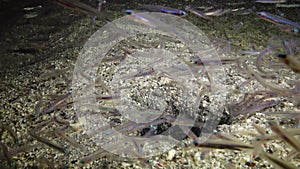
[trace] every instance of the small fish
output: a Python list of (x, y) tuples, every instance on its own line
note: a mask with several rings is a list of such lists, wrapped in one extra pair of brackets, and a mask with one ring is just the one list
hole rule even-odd
[(285, 27), (292, 27), (298, 30), (299, 32), (300, 28), (300, 25), (296, 23), (282, 17), (271, 14), (267, 12), (258, 12), (257, 14), (264, 20), (268, 21), (274, 24)]
[(276, 4), (276, 7), (279, 8), (295, 8), (300, 7), (300, 4)]
[(42, 7), (43, 6), (39, 5), (38, 6), (26, 7), (23, 8), (24, 11), (32, 11), (37, 9), (41, 9)]
[(258, 125), (254, 124), (253, 125), (257, 131), (260, 135), (266, 135), (267, 134), (266, 130)]
[(278, 158), (273, 155), (267, 153), (263, 153), (264, 157), (270, 162), (277, 167), (274, 168), (290, 169), (295, 169), (298, 167), (296, 167), (288, 162), (289, 161), (284, 161)]
[(225, 149), (238, 150), (247, 149), (251, 149), (255, 148), (251, 145), (248, 145), (244, 143), (240, 142), (229, 141), (223, 140), (217, 139), (219, 140), (207, 140), (207, 141), (203, 143), (199, 143), (199, 144), (195, 146), (202, 147), (212, 148)]
[(230, 12), (230, 9), (214, 9), (216, 10), (205, 12), (204, 14), (207, 16), (220, 16), (226, 13)]
[(198, 59), (194, 61), (194, 64), (201, 66), (203, 65), (207, 66), (210, 65), (214, 65), (229, 64), (238, 62), (238, 59), (232, 58), (219, 58), (219, 60), (204, 60), (204, 61), (199, 58), (196, 58)]
[(78, 0), (48, 0), (59, 5), (70, 9), (79, 11), (87, 14), (93, 16), (99, 16), (99, 11), (97, 9), (90, 6), (86, 4), (81, 2)]
[[(291, 90), (287, 90), (280, 87), (279, 86), (272, 83), (267, 82), (262, 76), (257, 73), (245, 63), (243, 63), (243, 67), (244, 66), (246, 71), (248, 75), (253, 77), (263, 86), (270, 89), (272, 91), (280, 94), (286, 96), (286, 95), (290, 95), (291, 91), (292, 92)], [(272, 104), (272, 101), (269, 103)]]
[(214, 131), (214, 136), (213, 134), (212, 138), (220, 139), (226, 141), (232, 141), (238, 143), (239, 143), (242, 141), (237, 138), (231, 135), (225, 133), (215, 132)]
[(135, 74), (134, 73), (134, 77), (138, 77), (150, 75), (154, 73), (156, 71), (152, 68), (148, 69), (150, 68), (146, 69), (142, 69)]
[(98, 101), (99, 100), (110, 100), (114, 99), (119, 98), (119, 95), (108, 95), (106, 96), (98, 96), (96, 97)]
[(124, 14), (131, 15), (141, 12), (141, 11), (132, 10), (130, 9), (126, 9), (124, 12), (126, 13)]
[(270, 100), (272, 101), (263, 102), (259, 105), (255, 105), (247, 108), (244, 110), (242, 111), (245, 113), (252, 113), (260, 111), (271, 107), (276, 105), (277, 103), (278, 105), (278, 102), (274, 100)]
[(53, 123), (53, 119), (51, 119), (46, 121), (45, 121), (39, 124), (33, 129), (30, 131), (35, 133), (37, 132), (42, 130), (41, 129), (48, 125)]
[(138, 141), (137, 139), (133, 139), (133, 142), (137, 149), (137, 152), (143, 154), (143, 150), (142, 146)]
[[(42, 115), (50, 113), (56, 109), (58, 105), (59, 105), (71, 96), (72, 94), (73, 93), (69, 92), (67, 94), (57, 100), (52, 104), (43, 112), (40, 114)], [(36, 116), (38, 116), (37, 114)]]
[(4, 157), (10, 165), (12, 163), (12, 159), (8, 152), (8, 149), (6, 145), (0, 142), (0, 146), (2, 150), (2, 153)]
[(299, 33), (300, 30), (296, 28), (290, 27), (288, 27), (284, 28), (286, 27), (282, 28), (282, 31), (292, 33)]
[(258, 50), (244, 50), (246, 51), (242, 51), (241, 54), (244, 55), (249, 55), (250, 56), (254, 55), (258, 55), (262, 52)]
[(84, 13), (93, 17), (92, 22), (97, 18), (95, 17), (101, 18), (99, 19), (103, 19), (106, 21), (111, 19), (108, 18), (111, 18), (111, 15), (105, 14), (107, 13), (100, 12), (102, 4), (102, 1), (99, 1), (98, 7), (97, 9), (91, 6), (81, 2), (78, 0), (48, 0), (63, 7), (69, 8), (69, 9), (77, 11)]
[(106, 57), (102, 59), (102, 62), (108, 62), (119, 61), (123, 61), (126, 57), (126, 55), (117, 55), (119, 56), (109, 57), (111, 58)]
[(230, 6), (234, 6), (243, 5), (247, 3), (246, 1), (241, 1), (243, 2), (231, 2), (225, 3)]
[(132, 12), (130, 13), (130, 10), (126, 10), (125, 12), (130, 14), (125, 17), (129, 18), (128, 19), (141, 24), (152, 27), (156, 28), (157, 26), (158, 25), (154, 24), (152, 20), (143, 15), (143, 13), (138, 13)]
[(87, 151), (86, 150), (82, 145), (77, 142), (72, 138), (64, 134), (64, 132), (60, 129), (55, 129), (55, 130), (54, 132), (57, 137), (61, 137), (62, 138), (67, 142), (73, 146), (83, 151)]
[(154, 12), (160, 12), (164, 13), (171, 14), (179, 16), (184, 16), (188, 14), (186, 12), (182, 10), (176, 9), (171, 8), (158, 5), (146, 5), (140, 4), (139, 6), (144, 9)]
[(58, 124), (69, 126), (70, 126), (70, 122), (62, 119), (63, 118), (61, 118), (57, 116), (53, 117), (53, 122), (57, 123)]
[(83, 166), (84, 165), (96, 160), (97, 159), (102, 157), (107, 154), (103, 149), (101, 149), (81, 159), (80, 162)]
[(4, 128), (11, 136), (16, 144), (19, 144), (19, 141), (16, 133), (15, 130), (14, 132), (12, 128), (4, 124), (0, 125), (3, 127), (1, 128)]
[(285, 0), (257, 0), (254, 2), (259, 3), (284, 3), (287, 1)]
[[(299, 120), (300, 116), (300, 113), (296, 112), (288, 112), (276, 113), (272, 112), (272, 117), (274, 115), (275, 115), (282, 118), (296, 118), (294, 119), (298, 118)], [(271, 114), (267, 114), (270, 115), (271, 115)]]
[(38, 16), (38, 13), (36, 12), (30, 12), (32, 13), (28, 13), (24, 15), (25, 20), (26, 19), (29, 19), (34, 18)]
[(41, 137), (36, 134), (32, 132), (29, 132), (30, 135), (38, 141), (45, 144), (50, 147), (57, 150), (62, 153), (67, 153), (66, 149), (65, 149), (59, 145), (55, 143), (53, 143), (49, 140), (45, 138)]
[(290, 133), (286, 131), (280, 126), (276, 123), (276, 122), (273, 121), (269, 122), (269, 124), (273, 132), (275, 133), (283, 140), (292, 147), (299, 152), (300, 152), (300, 144), (298, 140)]
[(231, 11), (234, 12), (233, 15), (248, 15), (252, 13), (253, 11), (253, 9), (249, 8), (250, 9), (246, 9), (235, 11)]
[(195, 9), (190, 6), (186, 6), (186, 8), (185, 9), (190, 12), (202, 18), (207, 20), (211, 20), (211, 18), (207, 16), (202, 12), (199, 10)]
[(21, 147), (17, 147), (10, 150), (8, 153), (9, 156), (14, 156), (20, 153), (23, 153), (27, 151), (30, 151), (35, 148), (41, 146), (37, 144), (33, 145), (26, 145)]
[(300, 62), (294, 57), (290, 55), (282, 54), (280, 54), (276, 56), (280, 59), (281, 63), (282, 62), (287, 65), (287, 66), (291, 68), (291, 70), (295, 72), (296, 73), (300, 73)]

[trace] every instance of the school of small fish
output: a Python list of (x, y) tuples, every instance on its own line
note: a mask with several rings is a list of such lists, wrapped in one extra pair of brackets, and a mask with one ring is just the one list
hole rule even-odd
[[(293, 103), (296, 111), (280, 113), (284, 117), (299, 120), (300, 114), (300, 39), (299, 37), (300, 25), (295, 18), (286, 18), (284, 14), (265, 11), (258, 11), (254, 8), (247, 9), (240, 6), (248, 2), (243, 2), (227, 3), (227, 6), (231, 6), (234, 8), (223, 8), (220, 6), (198, 6), (188, 5), (178, 9), (161, 5), (145, 4), (139, 4), (136, 9), (124, 9), (124, 14), (133, 21), (151, 27), (157, 26), (149, 20), (140, 15), (140, 13), (149, 12), (157, 12), (184, 17), (188, 15), (193, 15), (206, 22), (213, 22), (216, 17), (221, 17), (233, 15), (255, 15), (259, 20), (256, 22), (269, 22), (269, 26), (274, 26), (288, 35), (285, 37), (271, 37), (268, 42), (268, 45), (262, 49), (243, 50), (240, 54), (250, 56), (256, 56), (255, 67), (249, 65), (246, 61), (241, 58), (229, 58), (223, 57), (228, 52), (230, 52), (232, 47), (229, 39), (209, 38), (216, 47), (220, 47), (217, 53), (223, 56), (219, 59), (223, 65), (233, 64), (237, 66), (241, 73), (246, 79), (239, 87), (240, 90), (247, 88), (247, 85), (257, 82), (267, 90), (263, 91), (253, 91), (247, 92), (241, 100), (226, 105), (229, 112), (235, 117), (240, 115), (245, 116), (253, 115), (257, 112), (279, 105), (281, 96)], [(289, 158), (299, 158), (300, 148), (300, 143), (298, 137), (300, 133), (299, 125), (294, 128), (282, 128), (277, 122), (271, 121), (268, 124), (272, 132), (270, 135), (264, 128), (254, 124), (255, 132), (249, 134), (254, 136), (252, 144), (247, 144), (231, 135), (223, 133), (214, 133), (210, 139), (204, 142), (200, 143), (196, 132), (191, 131), (187, 136), (194, 143), (188, 147), (199, 148), (227, 149), (237, 151), (246, 151), (252, 154), (266, 159), (274, 166), (278, 168), (292, 169), (297, 167), (284, 160), (264, 151), (262, 147), (268, 142), (275, 140), (281, 140), (288, 145), (291, 149)], [(1, 151), (0, 156), (0, 161), (7, 161), (4, 163), (0, 163), (0, 168), (14, 168), (13, 161), (17, 155), (44, 145), (60, 153), (67, 155), (70, 152), (65, 147), (44, 137), (46, 135), (53, 135), (69, 145), (83, 152), (88, 151), (76, 139), (69, 135), (68, 131), (76, 132), (82, 130), (81, 126), (77, 126), (54, 115), (51, 119), (43, 123), (39, 124), (29, 132), (30, 137), (38, 142), (37, 144), (24, 145), (20, 146), (19, 140), (14, 131), (4, 124), (0, 125), (1, 131), (0, 136), (5, 132), (12, 138), (14, 147), (10, 148), (2, 142), (0, 144)], [(124, 133), (140, 131), (147, 128), (146, 137), (152, 137), (157, 131), (158, 124), (170, 123), (180, 126), (185, 129), (187, 122), (183, 121), (176, 121), (176, 117), (167, 115), (148, 123), (139, 124), (141, 123), (130, 122), (114, 127), (118, 132)], [(108, 1), (97, 0), (98, 7), (93, 7), (77, 0), (49, 0), (49, 1), (66, 8), (84, 13), (90, 16), (92, 25), (97, 19), (101, 20), (107, 15), (102, 11)], [(56, 100), (51, 104), (42, 110), (38, 108), (34, 116), (36, 118), (51, 114), (57, 110), (65, 108), (70, 104), (76, 102), (76, 100), (71, 100), (72, 92), (70, 91)], [(283, 8), (300, 8), (300, 3), (290, 3), (286, 0), (253, 0), (252, 3), (262, 5), (273, 5), (279, 11)], [(84, 166), (91, 162), (103, 157), (111, 156), (101, 148), (99, 150), (80, 159), (79, 165)], [(294, 81), (289, 81), (291, 88), (284, 88), (273, 81), (279, 80), (280, 72), (283, 69), (290, 72), (290, 74), (296, 77)], [(151, 160), (141, 158), (137, 160), (141, 167), (153, 166), (157, 168), (166, 168), (169, 164), (157, 162), (155, 163)], [(44, 157), (40, 157), (37, 161), (47, 168), (62, 167), (58, 165)], [(147, 76), (152, 74), (155, 70), (152, 69), (148, 70), (142, 70), (137, 72), (128, 78), (132, 79)], [(109, 107), (99, 107), (99, 109), (109, 112), (105, 116), (121, 116), (117, 109)], [(201, 67), (205, 64), (214, 64), (217, 60), (210, 60), (205, 62), (198, 58), (193, 61), (192, 65)], [(110, 101), (118, 98), (118, 95), (100, 95), (95, 99), (100, 100)], [(135, 146), (137, 155), (143, 152), (143, 146), (139, 144), (137, 140), (133, 140)], [(88, 134), (94, 134), (102, 130), (108, 131), (107, 138), (116, 133), (110, 132), (111, 127), (105, 127)], [(234, 31), (238, 31), (244, 27), (246, 23), (238, 22), (238, 24), (233, 26)], [(123, 61), (125, 56), (117, 57), (110, 59), (104, 59), (104, 63), (119, 60)], [(41, 132), (54, 125), (54, 130), (46, 134)], [(211, 85), (204, 82), (198, 82), (209, 86)], [(104, 18), (105, 22), (110, 22), (109, 19)], [(25, 16), (27, 17), (38, 17), (36, 16)]]

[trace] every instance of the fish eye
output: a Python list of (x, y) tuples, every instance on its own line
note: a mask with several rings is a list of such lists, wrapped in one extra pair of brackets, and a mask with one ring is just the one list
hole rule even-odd
[(279, 54), (277, 55), (279, 58), (283, 58), (283, 59), (287, 57), (287, 55), (285, 54)]
[(185, 11), (181, 11), (181, 15), (186, 15), (187, 13)]
[(129, 15), (132, 15), (134, 13), (133, 10), (125, 10), (125, 13)]

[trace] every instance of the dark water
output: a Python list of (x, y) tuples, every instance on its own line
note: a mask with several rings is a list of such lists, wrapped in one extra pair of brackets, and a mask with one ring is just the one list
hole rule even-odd
[[(2, 72), (6, 69), (10, 69), (11, 63), (17, 64), (20, 67), (36, 63), (41, 59), (42, 61), (47, 53), (43, 53), (47, 47), (51, 46), (49, 36), (51, 34), (55, 34), (58, 36), (66, 36), (71, 32), (66, 32), (64, 29), (79, 21), (78, 19), (89, 18), (85, 15), (62, 7), (48, 1), (31, 0), (19, 1), (3, 0), (1, 3), (0, 18), (1, 22), (0, 33), (1, 54), (13, 53), (13, 56), (5, 56), (1, 57), (2, 64), (0, 65)], [(241, 41), (240, 37), (231, 29), (244, 19), (245, 23), (241, 33), (244, 34), (245, 30), (250, 31), (257, 31), (267, 37), (276, 31), (283, 32), (276, 30), (275, 26), (259, 19), (255, 13), (259, 11), (267, 11), (274, 14), (282, 16), (296, 22), (299, 21), (300, 16), (298, 8), (277, 8), (272, 4), (257, 4), (252, 2), (242, 3), (238, 1), (231, 1), (227, 2), (221, 1), (207, 1), (203, 2), (193, 1), (175, 1), (171, 3), (167, 1), (124, 1), (112, 0), (103, 5), (103, 13), (105, 13), (105, 17), (100, 19), (101, 21), (112, 20), (123, 15), (124, 9), (140, 9), (139, 4), (151, 4), (166, 5), (173, 8), (183, 9), (185, 6), (190, 5), (193, 7), (203, 7), (202, 10), (207, 10), (204, 8), (221, 9), (236, 9), (242, 11), (250, 10), (249, 14), (243, 15), (225, 14), (219, 17), (214, 17), (213, 22), (209, 22), (198, 17), (190, 13), (186, 18), (202, 30), (211, 33), (215, 36), (227, 38), (229, 36), (236, 36), (237, 41)], [(88, 26), (94, 31), (101, 26), (96, 21), (96, 24)], [(88, 1), (86, 3), (93, 7), (97, 8), (97, 1)], [(26, 7), (33, 7), (33, 9), (25, 10)], [(256, 38), (249, 41), (257, 41), (259, 43)], [(17, 56), (22, 54), (22, 58)], [(243, 41), (249, 42), (248, 39)], [(25, 18), (31, 16), (33, 18)], [(249, 38), (244, 36), (244, 39)]]
[[(13, 54), (13, 56), (5, 56), (1, 57), (2, 64), (0, 66), (2, 71), (10, 69), (11, 63), (17, 64), (16, 66), (21, 67), (32, 64), (44, 59), (48, 53), (43, 53), (51, 44), (49, 37), (50, 34), (56, 34), (56, 36), (66, 36), (70, 33), (63, 30), (67, 27), (71, 27), (81, 19), (90, 17), (80, 13), (64, 8), (48, 1), (29, 0), (23, 1), (2, 0), (1, 3), (0, 18), (1, 22), (0, 33), (1, 54)], [(204, 8), (221, 9), (235, 9), (241, 12), (248, 10), (251, 11), (247, 14), (243, 15), (225, 14), (219, 17), (213, 17), (213, 22), (202, 19), (190, 13), (186, 18), (202, 30), (211, 33), (215, 36), (227, 38), (229, 36), (236, 36), (237, 41), (241, 41), (240, 37), (233, 31), (233, 27), (243, 20), (245, 21), (242, 34), (246, 31), (259, 31), (265, 38), (276, 31), (283, 32), (276, 30), (275, 26), (259, 19), (255, 13), (259, 11), (267, 11), (274, 14), (282, 16), (296, 22), (299, 21), (300, 16), (298, 8), (277, 8), (272, 4), (259, 4), (251, 2), (227, 1), (229, 2), (219, 1), (208, 1), (204, 2), (192, 1), (175, 1), (171, 3), (167, 1), (124, 1), (112, 0), (103, 5), (103, 11), (105, 17), (99, 19), (101, 21), (112, 20), (123, 15), (124, 9), (136, 9), (141, 10), (138, 4), (151, 4), (166, 5), (173, 8), (183, 9), (185, 6), (190, 5), (193, 7), (202, 7), (202, 10), (207, 10)], [(104, 23), (96, 22), (96, 24), (88, 26), (94, 31)], [(86, 3), (93, 7), (97, 8), (97, 1), (88, 1)], [(33, 9), (26, 10), (25, 7), (32, 7)], [(243, 41), (249, 42), (247, 38), (246, 36)], [(256, 41), (258, 42), (256, 38), (249, 41)], [(17, 56), (22, 54), (22, 58)], [(26, 18), (31, 16), (33, 18)]]

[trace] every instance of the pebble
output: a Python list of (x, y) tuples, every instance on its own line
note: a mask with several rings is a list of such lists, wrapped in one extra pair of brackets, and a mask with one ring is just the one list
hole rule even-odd
[(196, 161), (200, 161), (201, 159), (201, 153), (200, 152), (196, 152), (194, 155), (194, 160)]
[(173, 149), (169, 151), (167, 156), (167, 160), (169, 160), (169, 161), (173, 159), (176, 153), (177, 152)]

